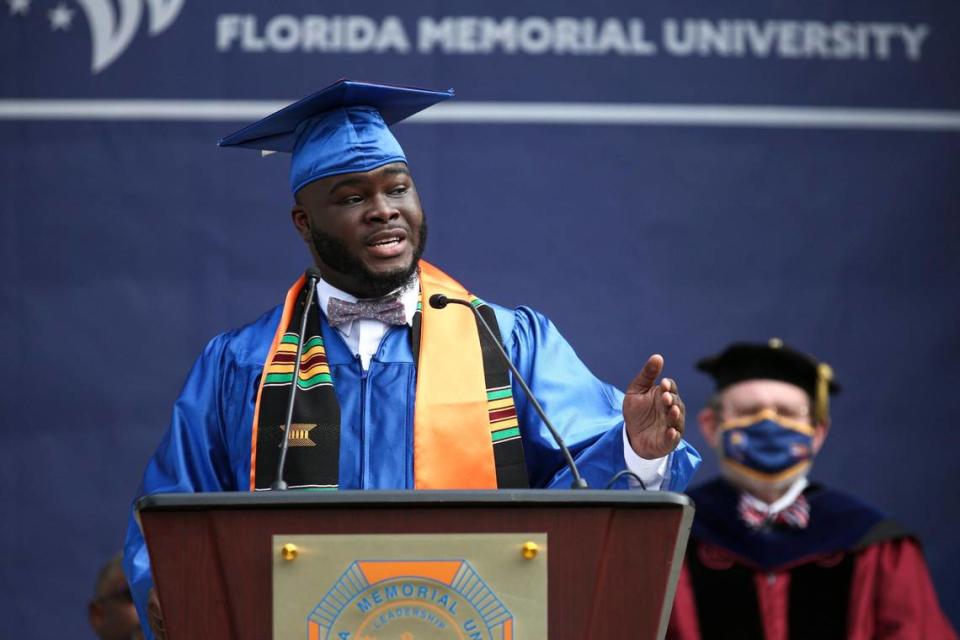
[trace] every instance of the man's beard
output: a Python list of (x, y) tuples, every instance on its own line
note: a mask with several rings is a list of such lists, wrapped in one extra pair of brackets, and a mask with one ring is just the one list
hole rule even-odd
[(351, 276), (360, 287), (361, 297), (374, 298), (383, 296), (405, 285), (416, 270), (427, 240), (427, 219), (423, 216), (416, 246), (409, 267), (383, 273), (373, 273), (339, 240), (314, 228), (310, 231), (315, 252), (327, 267), (339, 273)]

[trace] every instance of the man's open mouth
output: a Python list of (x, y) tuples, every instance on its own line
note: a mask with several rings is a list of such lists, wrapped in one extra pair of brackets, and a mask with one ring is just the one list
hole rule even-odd
[(379, 258), (391, 258), (401, 254), (403, 252), (407, 237), (406, 231), (401, 230), (391, 230), (378, 232), (369, 237), (366, 243), (370, 253)]

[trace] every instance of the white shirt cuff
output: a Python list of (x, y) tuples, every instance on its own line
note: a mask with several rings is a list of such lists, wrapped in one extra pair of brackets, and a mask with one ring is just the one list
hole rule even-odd
[[(647, 490), (660, 490), (667, 473), (669, 455), (660, 458), (649, 460), (641, 457), (635, 452), (630, 444), (625, 427), (623, 429), (624, 457), (628, 469), (639, 477)], [(634, 477), (628, 476), (630, 488), (636, 488), (640, 486)]]

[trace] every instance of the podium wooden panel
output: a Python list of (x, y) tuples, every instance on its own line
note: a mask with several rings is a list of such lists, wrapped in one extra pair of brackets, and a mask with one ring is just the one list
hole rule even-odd
[(375, 491), (170, 494), (143, 497), (138, 507), (170, 640), (206, 639), (263, 640), (272, 636), (272, 536), (276, 534), (491, 533), (547, 532), (548, 538), (548, 640), (663, 638), (693, 514), (691, 503), (685, 495), (663, 492), (512, 490), (506, 491)]

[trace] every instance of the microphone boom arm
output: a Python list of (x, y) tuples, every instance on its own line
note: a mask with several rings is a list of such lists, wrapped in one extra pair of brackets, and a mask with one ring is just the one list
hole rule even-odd
[(289, 446), (289, 435), (294, 407), (294, 402), (299, 380), (299, 374), (303, 351), (307, 320), (310, 311), (320, 274), (319, 270), (314, 266), (306, 271), (307, 281), (306, 285), (307, 291), (299, 329), (299, 338), (295, 358), (292, 383), (287, 406), (284, 435), (277, 472), (277, 476), (271, 486), (271, 490), (287, 490), (287, 484), (283, 478), (287, 453)]

